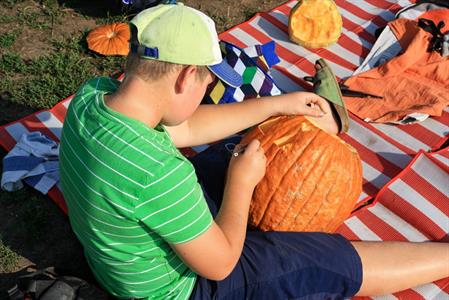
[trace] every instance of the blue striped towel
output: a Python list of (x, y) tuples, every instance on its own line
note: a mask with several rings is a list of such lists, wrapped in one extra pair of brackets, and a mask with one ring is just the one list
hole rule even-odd
[(1, 181), (1, 188), (7, 191), (13, 191), (23, 188), (22, 180), (45, 195), (59, 180), (59, 144), (41, 133), (37, 132), (26, 133), (22, 135), (19, 141), (9, 153), (3, 158), (3, 171)]

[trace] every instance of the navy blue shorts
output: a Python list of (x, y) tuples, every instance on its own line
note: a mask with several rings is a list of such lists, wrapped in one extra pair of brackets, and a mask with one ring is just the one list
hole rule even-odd
[[(288, 232), (268, 232), (248, 231), (242, 254), (236, 266), (230, 275), (222, 281), (207, 280), (199, 275), (190, 299), (274, 299), (342, 299), (350, 297), (356, 294), (360, 288), (362, 279), (362, 267), (360, 258), (351, 243), (339, 234)], [(238, 137), (215, 145), (191, 159), (196, 171), (211, 212), (215, 217), (220, 206), (224, 187), (224, 180), (230, 155), (224, 145), (230, 143), (239, 143)]]

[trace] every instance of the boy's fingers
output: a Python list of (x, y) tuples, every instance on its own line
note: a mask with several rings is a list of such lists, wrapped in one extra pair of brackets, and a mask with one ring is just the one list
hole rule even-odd
[(304, 114), (305, 115), (316, 117), (321, 117), (325, 114), (324, 113), (320, 107), (316, 105), (312, 106), (314, 107), (306, 107)]
[(317, 105), (321, 111), (321, 112), (325, 113), (326, 111), (327, 105), (327, 100), (317, 95), (315, 95), (314, 107), (317, 108)]
[(251, 141), (247, 146), (245, 151), (251, 152), (255, 152), (256, 151), (260, 148), (260, 141), (256, 139), (255, 139)]

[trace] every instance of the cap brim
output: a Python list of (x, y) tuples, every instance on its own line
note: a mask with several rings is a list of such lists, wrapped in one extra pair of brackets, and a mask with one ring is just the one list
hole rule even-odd
[(225, 60), (222, 60), (222, 62), (218, 64), (212, 65), (207, 66), (216, 76), (227, 84), (233, 87), (239, 87), (243, 84), (243, 80), (241, 75), (236, 72)]

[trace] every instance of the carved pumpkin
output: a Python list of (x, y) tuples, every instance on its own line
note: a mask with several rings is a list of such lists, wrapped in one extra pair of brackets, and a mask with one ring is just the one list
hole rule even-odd
[(88, 34), (87, 39), (88, 48), (98, 53), (105, 55), (127, 55), (129, 51), (129, 46), (130, 32), (129, 25), (124, 23), (115, 23), (98, 27), (94, 29)]
[(296, 6), (291, 10), (289, 18), (289, 27), (288, 25), (290, 39), (302, 46), (312, 48), (325, 47), (334, 43), (337, 41), (341, 34), (342, 28), (342, 18), (335, 3), (331, 0), (300, 0)]
[(362, 172), (361, 161), (358, 154), (354, 148), (336, 136), (327, 133), (302, 116), (284, 116), (269, 119), (257, 127), (253, 128), (243, 139), (241, 143), (246, 144), (255, 139), (259, 140), (265, 152), (267, 159), (266, 175), (256, 187), (250, 204), (249, 215), (249, 222), (251, 226), (256, 227), (264, 231), (313, 231), (334, 232), (351, 213), (362, 190)]

